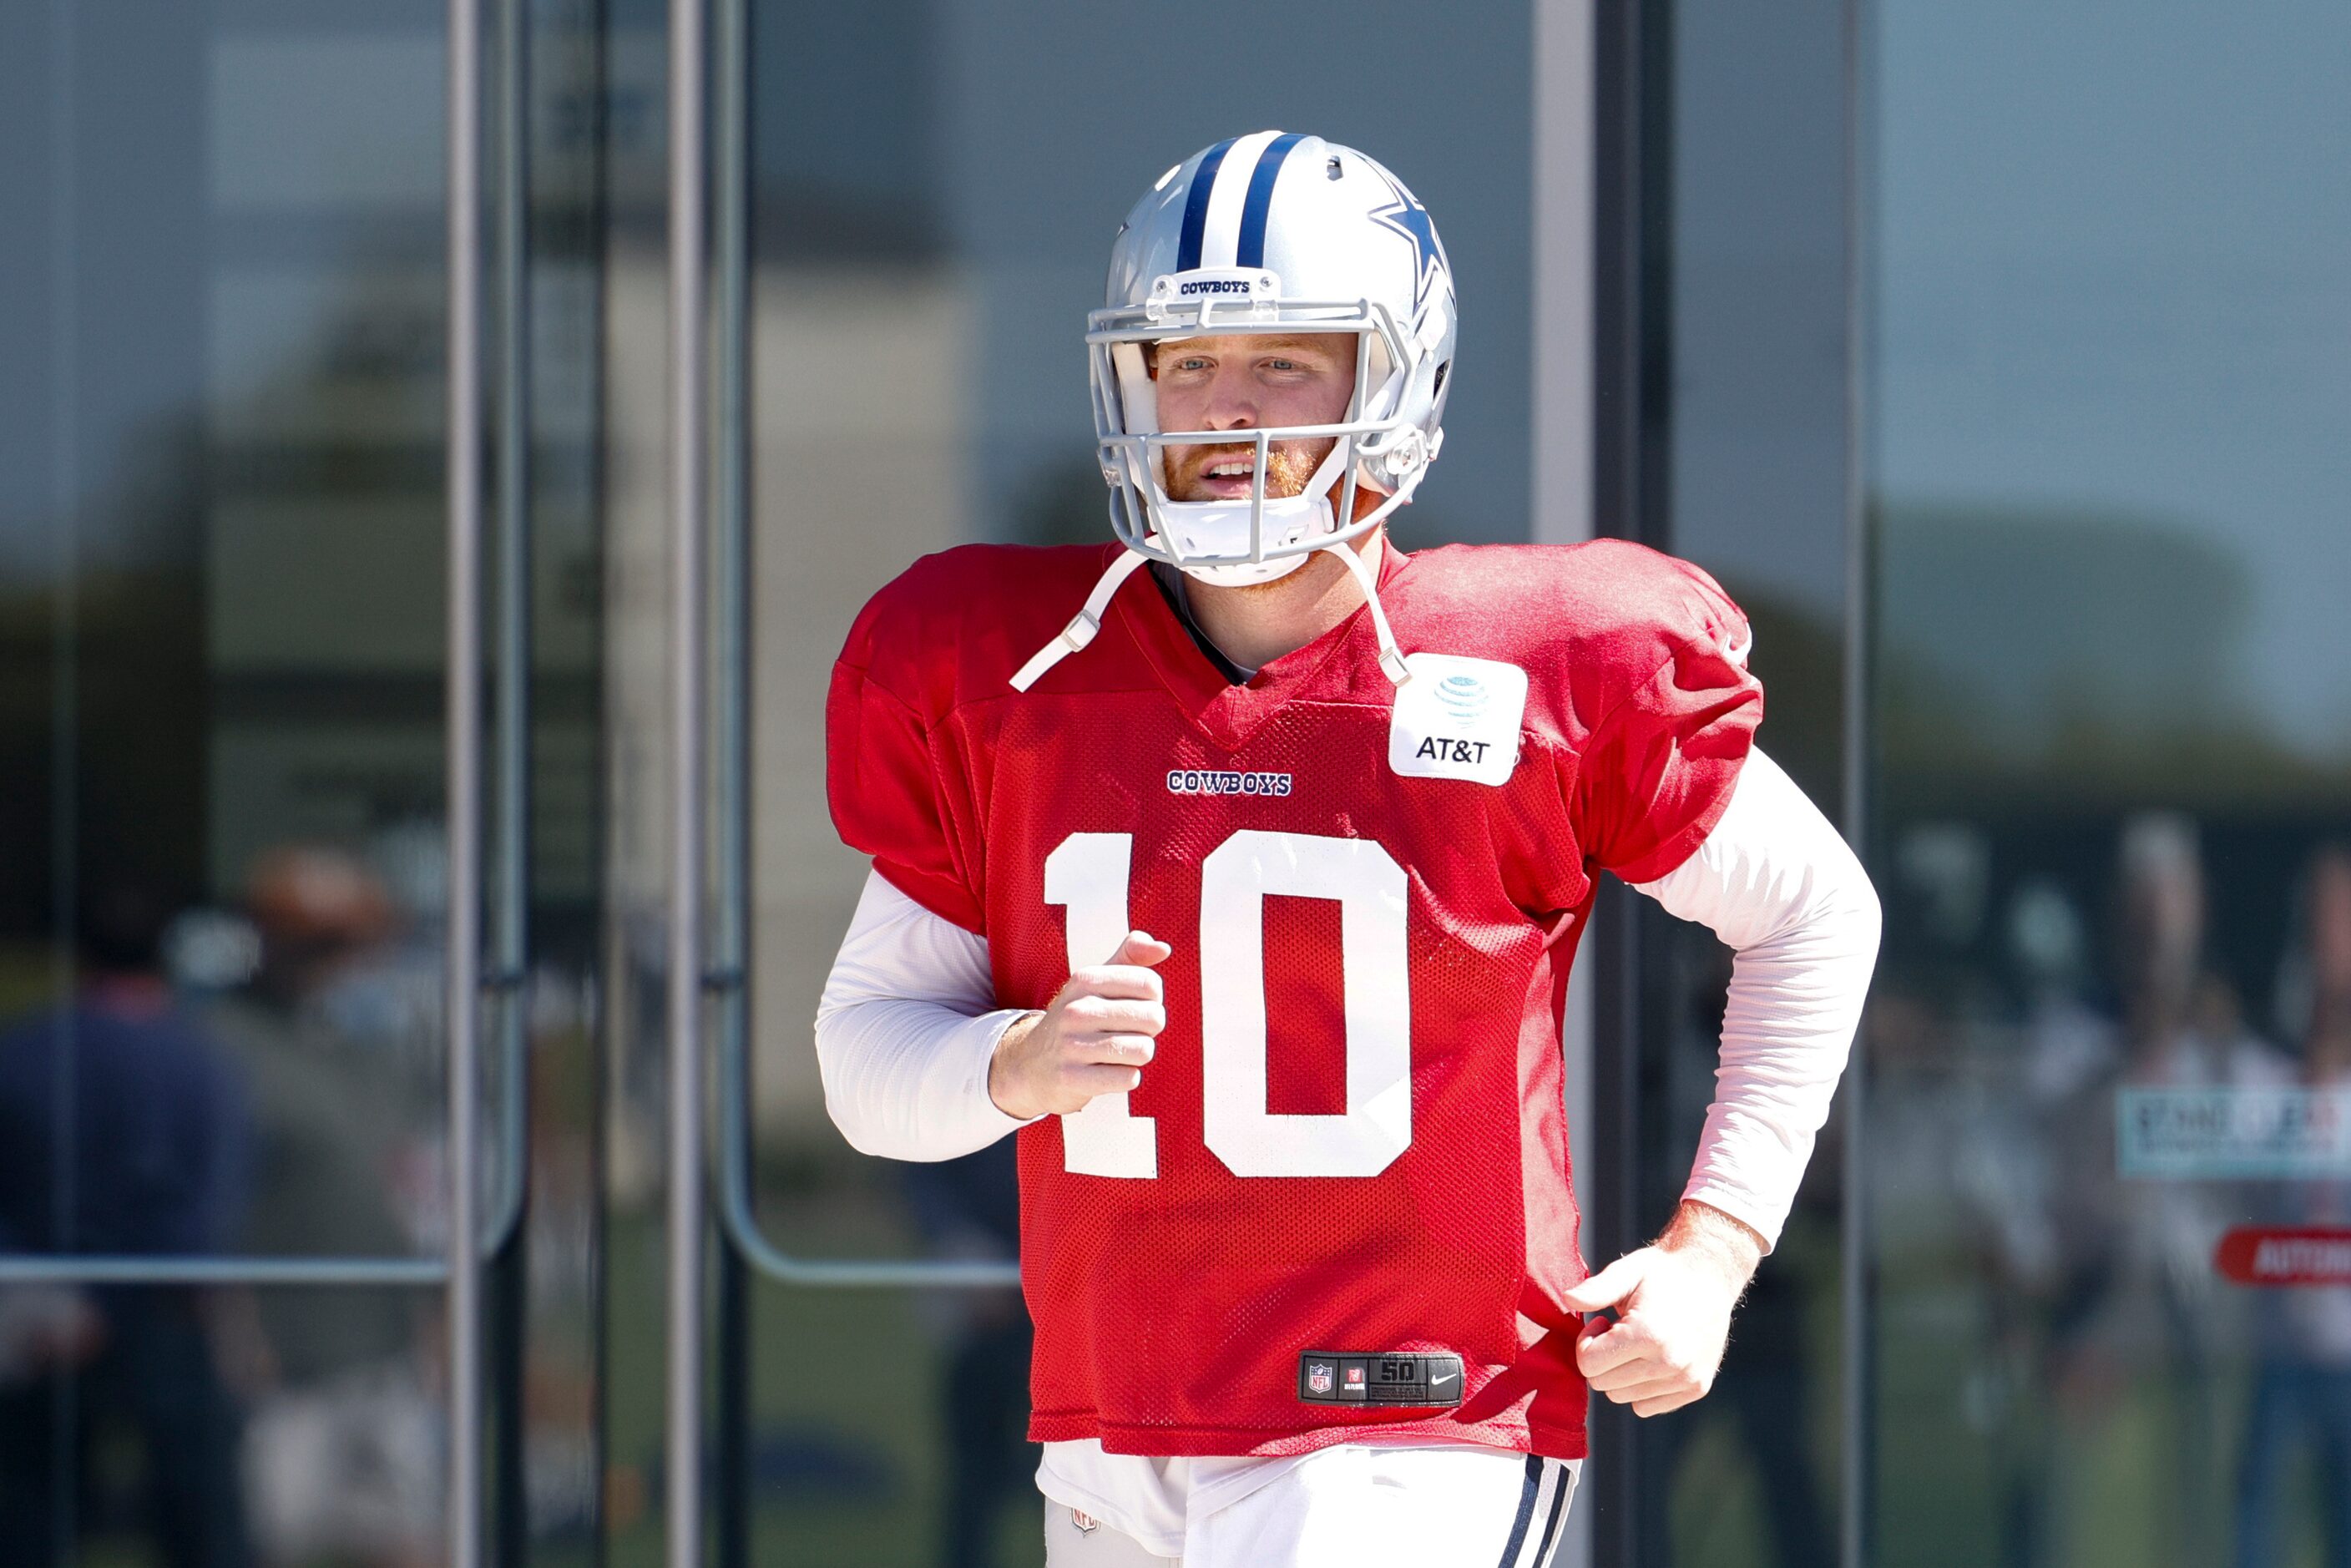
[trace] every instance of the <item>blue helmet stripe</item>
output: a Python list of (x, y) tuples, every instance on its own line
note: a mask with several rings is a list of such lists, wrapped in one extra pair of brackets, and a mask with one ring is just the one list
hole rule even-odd
[(1246, 268), (1262, 267), (1267, 224), (1273, 190), (1282, 164), (1292, 149), (1303, 139), (1300, 133), (1285, 133), (1270, 143), (1260, 153), (1249, 185), (1240, 227), (1236, 266)]
[(1236, 139), (1228, 139), (1211, 147), (1201, 158), (1187, 190), (1176, 270), (1181, 273), (1199, 267), (1208, 204), (1220, 165)]

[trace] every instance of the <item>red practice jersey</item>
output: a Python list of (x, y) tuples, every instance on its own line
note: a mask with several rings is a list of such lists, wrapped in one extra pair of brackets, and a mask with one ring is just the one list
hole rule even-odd
[[(1167, 1022), (1139, 1087), (1019, 1134), (1023, 1289), (1035, 1323), (1031, 1440), (1100, 1438), (1108, 1451), (1153, 1455), (1292, 1455), (1371, 1427), (1581, 1458), (1586, 1398), (1558, 1294), (1583, 1277), (1570, 1179), (1559, 1028), (1567, 974), (1603, 867), (1631, 883), (1657, 879), (1682, 862), (1720, 818), (1761, 711), (1744, 617), (1703, 570), (1630, 543), (1383, 550), (1379, 594), (1415, 677), (1399, 688), (1382, 673), (1365, 611), (1235, 686), (1205, 657), (1156, 586), (1141, 573), (1120, 589), (1095, 640), (1019, 694), (1007, 679), (1063, 625), (1112, 558), (1112, 547), (957, 549), (923, 559), (874, 597), (854, 624), (828, 695), (828, 787), (839, 831), (906, 895), (987, 941), (1000, 1005), (1043, 1009), (1076, 967), (1107, 963), (1130, 927), (1172, 944), (1164, 976)], [(1458, 1354), (1468, 1396), (1457, 1409), (1308, 1402), (1301, 1354)]]

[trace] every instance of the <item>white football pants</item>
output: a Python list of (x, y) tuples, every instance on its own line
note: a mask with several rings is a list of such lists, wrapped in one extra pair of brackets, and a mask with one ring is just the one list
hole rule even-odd
[(1136, 1540), (1049, 1498), (1045, 1502), (1046, 1568), (1541, 1568), (1550, 1560), (1580, 1472), (1581, 1464), (1480, 1448), (1391, 1448), (1343, 1445), (1317, 1453), (1270, 1483), (1207, 1515), (1187, 1519), (1181, 1557), (1155, 1556)]

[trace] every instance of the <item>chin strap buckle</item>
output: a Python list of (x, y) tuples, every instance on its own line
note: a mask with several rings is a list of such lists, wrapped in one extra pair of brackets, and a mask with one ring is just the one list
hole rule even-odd
[(1380, 670), (1399, 688), (1412, 681), (1413, 674), (1400, 650), (1377, 594), (1376, 584), (1370, 569), (1354, 549), (1341, 542), (1321, 547), (1322, 552), (1337, 556), (1353, 574), (1364, 594), (1374, 626)]
[(1010, 679), (1009, 685), (1017, 691), (1026, 692), (1045, 674), (1064, 657), (1086, 647), (1099, 632), (1100, 622), (1081, 610), (1061, 632), (1038, 651)]
[(1100, 579), (1077, 615), (1010, 677), (1010, 686), (1024, 693), (1063, 658), (1088, 646), (1098, 633), (1110, 600), (1125, 579), (1144, 563), (1145, 558), (1133, 549), (1123, 550)]

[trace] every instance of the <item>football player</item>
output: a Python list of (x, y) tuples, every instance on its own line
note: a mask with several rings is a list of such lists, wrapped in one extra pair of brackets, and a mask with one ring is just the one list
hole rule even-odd
[[(1762, 709), (1745, 617), (1702, 570), (1628, 543), (1398, 550), (1384, 531), (1438, 456), (1457, 333), (1453, 279), (1427, 210), (1379, 162), (1316, 137), (1265, 131), (1217, 143), (1164, 174), (1115, 238), (1105, 307), (1088, 320), (1092, 401), (1115, 543), (1050, 549), (967, 546), (917, 561), (856, 619), (828, 695), (828, 788), (839, 831), (874, 863), (816, 1025), (830, 1112), (860, 1150), (918, 1161), (955, 1157), (1018, 1131), (1023, 1290), (1036, 1326), (1030, 1437), (1042, 1443), (1049, 1563), (1270, 1568), (1548, 1562), (1584, 1452), (1587, 1387), (1647, 1416), (1701, 1397), (1715, 1376), (1734, 1302), (1781, 1227), (1844, 1061), (1876, 948), (1877, 905), (1855, 857), (1751, 737)], [(1737, 950), (1716, 1099), (1680, 1210), (1656, 1241), (1588, 1278), (1577, 1249), (1559, 1031), (1568, 970), (1604, 869), (1716, 931)]]

